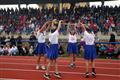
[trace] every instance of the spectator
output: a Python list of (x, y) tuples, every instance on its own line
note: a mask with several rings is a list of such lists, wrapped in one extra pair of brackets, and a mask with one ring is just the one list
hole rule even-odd
[(15, 45), (11, 45), (10, 49), (9, 50), (9, 54), (10, 56), (15, 55), (17, 55), (18, 51), (18, 49)]
[(114, 56), (114, 47), (111, 45), (109, 45), (109, 47), (106, 52), (106, 57), (110, 59)]
[(4, 53), (3, 46), (0, 46), (0, 55), (4, 55), (2, 54)]
[(20, 46), (22, 45), (22, 36), (20, 34), (17, 38), (17, 45)]
[(1, 45), (5, 45), (6, 44), (5, 39), (6, 41), (6, 37), (4, 36), (0, 38)]
[(9, 51), (8, 53), (9, 47), (10, 46), (4, 45), (3, 47), (3, 51), (4, 51), (3, 55), (8, 55)]
[(29, 53), (29, 55), (33, 55), (34, 51), (34, 50), (33, 46), (30, 46)]
[(11, 45), (16, 45), (16, 40), (13, 35), (12, 37), (11, 35), (10, 43), (11, 41)]
[(115, 42), (116, 40), (115, 41), (115, 36), (112, 32), (110, 35), (110, 39), (109, 42)]
[[(112, 32), (110, 35), (110, 39), (109, 42), (117, 42), (116, 41), (115, 36)], [(113, 43), (112, 43), (112, 45), (116, 45)]]
[(120, 55), (120, 45), (116, 45), (115, 48), (114, 57), (119, 59)]
[(63, 48), (61, 44), (59, 44), (59, 53), (61, 57), (64, 53), (64, 52)]
[(99, 54), (98, 52), (99, 56), (105, 57), (103, 56), (106, 56), (106, 52), (108, 49), (107, 45), (105, 45), (101, 44), (99, 48)]
[(27, 55), (26, 47), (23, 45), (22, 45), (18, 47), (19, 55), (23, 56)]
[(35, 42), (37, 39), (35, 35), (33, 34), (35, 33), (32, 33), (29, 39), (31, 42), (29, 42), (30, 46), (34, 46), (32, 47), (35, 48), (35, 43), (37, 42)]
[(0, 25), (0, 34), (3, 32), (4, 28), (4, 26), (2, 25)]

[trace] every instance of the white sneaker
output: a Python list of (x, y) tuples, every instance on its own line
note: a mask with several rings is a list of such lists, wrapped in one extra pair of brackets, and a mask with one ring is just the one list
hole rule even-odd
[(43, 75), (46, 80), (50, 80), (50, 78), (51, 78), (49, 74), (45, 74)]
[(38, 65), (36, 65), (36, 70), (39, 70), (40, 68), (40, 66)]
[(45, 66), (41, 66), (42, 71), (43, 70), (46, 70), (46, 67)]
[(76, 67), (75, 63), (72, 63), (69, 65), (71, 68), (75, 68)]
[(95, 77), (96, 77), (96, 72), (92, 72), (92, 76)]
[(57, 78), (61, 79), (62, 78), (60, 73), (54, 73), (54, 76)]

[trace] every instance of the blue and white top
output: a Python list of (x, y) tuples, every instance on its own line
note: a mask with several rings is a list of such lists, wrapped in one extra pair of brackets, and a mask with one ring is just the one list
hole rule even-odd
[(86, 45), (94, 45), (95, 40), (95, 36), (93, 32), (92, 33), (88, 33), (86, 30), (84, 33), (83, 40), (84, 40)]
[(49, 33), (49, 40), (51, 44), (58, 44), (58, 39), (59, 33), (57, 29), (55, 32), (51, 33)]
[(39, 32), (38, 30), (37, 35), (38, 43), (45, 43), (46, 36), (44, 35), (46, 35), (46, 31), (42, 32)]
[(74, 35), (69, 34), (69, 37), (68, 42), (71, 43), (76, 43), (77, 42), (77, 38), (76, 34)]

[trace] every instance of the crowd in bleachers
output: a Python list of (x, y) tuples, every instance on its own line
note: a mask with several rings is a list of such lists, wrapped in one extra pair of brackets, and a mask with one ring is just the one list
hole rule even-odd
[[(24, 8), (19, 10), (17, 9), (13, 10), (8, 8), (7, 10), (3, 9), (0, 9), (0, 34), (3, 32), (7, 33), (9, 35), (10, 33), (14, 34), (15, 33), (27, 34), (31, 34), (29, 40), (35, 40), (37, 39), (35, 35), (31, 33), (38, 27), (41, 27), (44, 23), (45, 21), (54, 19), (54, 18), (58, 19), (62, 19), (66, 21), (67, 22), (71, 22), (76, 23), (80, 20), (81, 22), (86, 24), (86, 26), (90, 27), (95, 33), (100, 32), (103, 34), (107, 34), (112, 31), (120, 33), (120, 6), (118, 7), (110, 7), (106, 6), (98, 7), (91, 6), (93, 7), (72, 7), (72, 5), (69, 9), (67, 8), (63, 8), (61, 13), (60, 14), (58, 8), (54, 9), (55, 8), (46, 8), (38, 9), (28, 8), (30, 9)], [(33, 55), (36, 44), (35, 42), (29, 42), (29, 46), (23, 45), (22, 39), (23, 40), (22, 36), (18, 36), (17, 38), (14, 38), (14, 36), (8, 37), (0, 35), (0, 55)], [(99, 56), (106, 56), (107, 58), (111, 58), (112, 56), (116, 56), (120, 55), (120, 46), (112, 45), (106, 45), (100, 44), (102, 45), (96, 45), (97, 51)], [(60, 31), (64, 33), (66, 28), (67, 27), (63, 27)], [(64, 52), (62, 48), (61, 46), (60, 49), (63, 52)], [(62, 54), (64, 54), (60, 52), (59, 52)], [(81, 49), (81, 44), (80, 47)]]
[[(28, 34), (35, 30), (36, 27), (43, 25), (44, 22), (48, 20), (50, 20), (54, 18), (58, 19), (62, 19), (66, 21), (67, 22), (73, 21), (74, 22), (78, 22), (78, 20), (79, 20), (84, 23), (89, 27), (95, 31), (96, 32), (100, 31), (104, 34), (106, 34), (111, 31), (113, 31), (118, 32), (116, 31), (120, 30), (120, 6), (118, 7), (110, 7), (106, 6), (98, 7), (93, 6), (91, 7), (75, 7), (71, 6), (68, 10), (68, 8), (63, 8), (60, 14), (58, 8), (54, 9), (55, 8), (46, 8), (38, 9), (28, 8), (30, 9), (24, 8), (19, 10), (17, 9), (13, 10), (8, 8), (7, 10), (3, 9), (0, 9), (0, 32), (1, 32), (5, 31), (7, 34), (12, 33), (23, 33)], [(64, 31), (64, 29), (60, 30), (63, 31)]]
[(30, 42), (26, 44), (27, 43), (22, 42), (22, 40), (24, 40), (20, 34), (16, 39), (14, 36), (8, 37), (2, 36), (4, 37), (0, 37), (0, 55), (11, 55), (9, 56), (16, 55), (33, 55), (33, 52), (35, 48), (37, 41), (36, 40), (36, 36), (33, 34), (32, 33), (29, 39), (31, 41), (36, 41), (34, 42)]
[(13, 35), (9, 37), (4, 36), (0, 36), (0, 55), (12, 55), (10, 56), (15, 55), (34, 55), (34, 51), (37, 44), (37, 39), (35, 34), (33, 33), (32, 33), (29, 38), (30, 39), (26, 39), (29, 40), (25, 42), (22, 40), (26, 40), (21, 36), (23, 35), (17, 35), (19, 36), (15, 37)]
[(119, 45), (113, 46), (113, 45), (99, 44), (100, 45), (96, 45), (97, 51), (98, 56), (101, 57), (110, 58), (110, 59), (114, 57), (117, 58), (120, 54), (120, 46)]
[[(19, 55), (26, 56), (30, 55), (34, 55), (36, 53), (34, 52), (37, 44), (36, 38), (37, 37), (33, 34), (32, 33), (29, 39), (31, 42), (22, 42), (22, 40), (25, 40), (21, 37), (23, 36), (19, 36), (16, 38), (14, 38), (14, 36), (6, 38), (7, 37), (0, 37), (0, 55), (5, 55), (12, 56), (17, 55), (15, 56)], [(97, 50), (98, 57), (111, 58), (118, 58), (120, 55), (120, 45), (118, 44), (114, 44), (114, 43), (112, 44), (96, 44), (96, 52)], [(60, 43), (59, 47), (59, 51), (60, 55), (64, 55), (66, 52), (65, 48), (66, 49), (65, 45), (66, 47), (67, 43), (62, 43), (62, 46)], [(83, 54), (83, 48), (85, 44), (83, 43), (85, 42), (81, 42), (79, 43), (78, 41), (78, 56)], [(110, 42), (114, 42), (114, 40), (112, 37), (112, 41), (110, 38)], [(34, 42), (35, 40), (36, 42)]]

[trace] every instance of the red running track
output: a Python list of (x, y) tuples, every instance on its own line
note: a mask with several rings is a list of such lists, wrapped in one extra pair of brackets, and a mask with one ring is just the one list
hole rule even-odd
[[(70, 67), (68, 65), (70, 60), (69, 58), (59, 58), (58, 60), (58, 64), (59, 70), (62, 74), (62, 79), (59, 80), (120, 80), (120, 61), (118, 60), (113, 60), (97, 59), (96, 62), (96, 67), (97, 77), (95, 78), (89, 77), (91, 78), (86, 79), (84, 74), (85, 72), (85, 64), (83, 59), (79, 58), (77, 58), (76, 65), (77, 65), (75, 69), (68, 68)], [(46, 80), (43, 78), (43, 74), (46, 72), (42, 70), (37, 70), (35, 69), (36, 61), (36, 57), (30, 56), (32, 57), (28, 56), (1, 56), (0, 59), (0, 80), (22, 80), (20, 79), (27, 80)], [(52, 66), (50, 70), (51, 74), (51, 80), (57, 80), (53, 75), (54, 71), (54, 67)]]

